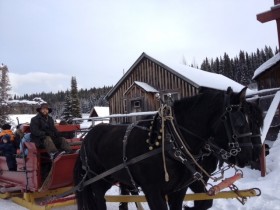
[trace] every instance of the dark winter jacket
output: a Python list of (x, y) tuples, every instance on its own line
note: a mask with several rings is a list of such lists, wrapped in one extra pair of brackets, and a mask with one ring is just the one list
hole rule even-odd
[(36, 116), (31, 119), (30, 127), (31, 135), (31, 141), (35, 143), (38, 146), (42, 146), (43, 142), (43, 140), (47, 137), (45, 136), (50, 136), (54, 141), (54, 139), (59, 137), (59, 134), (54, 124), (54, 121), (52, 117), (50, 116), (45, 117), (40, 113), (39, 112)]
[(1, 143), (0, 146), (0, 152), (1, 150), (4, 155), (9, 154), (9, 155), (12, 154), (12, 155), (16, 154), (16, 149), (13, 143), (11, 142), (10, 137), (9, 135), (5, 135), (3, 138), (7, 139), (9, 141), (6, 143)]
[(11, 142), (10, 137), (9, 135), (6, 135), (1, 138), (4, 138), (8, 140), (7, 143), (1, 143), (0, 146), (0, 150), (5, 157), (6, 157), (7, 165), (10, 171), (15, 171), (17, 170), (16, 157), (15, 159), (16, 149), (13, 143)]

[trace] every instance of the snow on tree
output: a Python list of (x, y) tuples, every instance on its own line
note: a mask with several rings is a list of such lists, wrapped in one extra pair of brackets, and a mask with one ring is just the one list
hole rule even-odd
[(71, 80), (71, 101), (72, 99), (71, 113), (74, 118), (81, 118), (82, 116), (81, 112), (80, 101), (78, 97), (77, 82), (75, 77), (72, 77)]
[(9, 98), (10, 97), (9, 92), (11, 89), (10, 83), (9, 81), (8, 70), (7, 66), (2, 64), (1, 66), (0, 64), (0, 125), (2, 125), (10, 121), (8, 115), (10, 110), (8, 105), (7, 102)]
[(67, 123), (71, 123), (71, 122), (73, 118), (71, 109), (72, 105), (72, 102), (69, 92), (67, 92), (65, 99), (63, 111), (61, 115), (61, 120), (63, 120), (67, 122)]

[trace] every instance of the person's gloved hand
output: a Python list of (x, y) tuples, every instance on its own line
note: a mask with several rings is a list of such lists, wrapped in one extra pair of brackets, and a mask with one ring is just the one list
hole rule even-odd
[(52, 131), (47, 131), (45, 132), (47, 136), (54, 137), (54, 132)]

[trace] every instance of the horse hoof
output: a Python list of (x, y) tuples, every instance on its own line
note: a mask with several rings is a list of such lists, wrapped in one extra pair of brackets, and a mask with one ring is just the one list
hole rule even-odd
[(183, 210), (196, 210), (196, 208), (194, 207), (189, 207), (186, 205), (185, 204), (183, 208), (185, 209)]
[(119, 206), (119, 210), (128, 210), (128, 208), (127, 203), (121, 203)]

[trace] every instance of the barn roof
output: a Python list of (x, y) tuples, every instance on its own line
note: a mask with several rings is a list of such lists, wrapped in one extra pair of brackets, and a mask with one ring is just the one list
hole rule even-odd
[(265, 62), (258, 68), (255, 71), (252, 79), (254, 79), (264, 72), (266, 71), (278, 63), (280, 63), (280, 52), (278, 53), (271, 58)]
[(143, 82), (135, 81), (134, 83), (143, 89), (147, 92), (152, 92), (156, 93), (159, 91), (157, 90), (148, 84)]
[(99, 117), (108, 116), (109, 114), (109, 107), (106, 107), (94, 106), (91, 111), (90, 113), (90, 117)]
[(148, 84), (143, 82), (135, 81), (134, 81), (132, 85), (124, 92), (124, 96), (134, 85), (136, 85), (142, 88), (144, 91), (153, 93), (157, 93), (160, 92)]
[(160, 61), (150, 56), (143, 52), (139, 58), (135, 62), (124, 75), (111, 90), (107, 94), (106, 98), (110, 98), (112, 95), (118, 88), (126, 78), (133, 70), (142, 60), (144, 58), (146, 58), (161, 66), (175, 75), (189, 83), (197, 88), (201, 87), (205, 87), (213, 89), (222, 90), (226, 90), (228, 86), (231, 86), (235, 92), (241, 91), (244, 86), (220, 74), (213, 73), (194, 68), (178, 63), (172, 63), (168, 61), (164, 61), (160, 62)]

